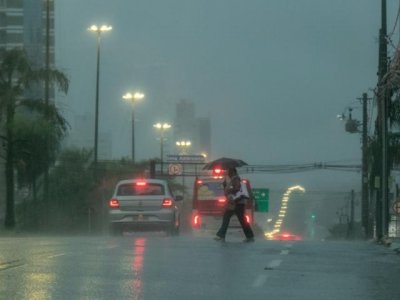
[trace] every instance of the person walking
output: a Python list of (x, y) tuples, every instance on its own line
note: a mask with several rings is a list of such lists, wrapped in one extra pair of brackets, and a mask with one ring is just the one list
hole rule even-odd
[(227, 176), (224, 181), (224, 191), (227, 201), (227, 205), (223, 217), (222, 223), (214, 239), (218, 241), (225, 241), (226, 234), (231, 218), (235, 213), (240, 223), (246, 238), (243, 242), (254, 242), (254, 234), (250, 225), (246, 220), (245, 215), (245, 208), (246, 202), (250, 197), (244, 193), (241, 187), (241, 180), (237, 172), (236, 168), (228, 168), (227, 172)]

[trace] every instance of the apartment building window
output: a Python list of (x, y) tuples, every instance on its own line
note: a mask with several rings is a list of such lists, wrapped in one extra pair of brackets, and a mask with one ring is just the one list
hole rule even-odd
[(21, 8), (19, 9), (23, 8), (23, 0), (10, 0), (6, 1), (6, 7), (9, 8)]
[(6, 21), (8, 26), (19, 26), (17, 25), (21, 26), (23, 23), (23, 17), (21, 16), (7, 16), (7, 21)]

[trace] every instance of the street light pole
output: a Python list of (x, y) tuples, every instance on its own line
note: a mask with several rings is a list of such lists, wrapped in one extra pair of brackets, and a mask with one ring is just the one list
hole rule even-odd
[(104, 32), (109, 31), (113, 28), (111, 26), (103, 25), (99, 27), (95, 25), (93, 25), (87, 29), (90, 31), (96, 33), (97, 49), (97, 53), (96, 76), (96, 86), (95, 109), (95, 125), (94, 148), (94, 163), (95, 169), (97, 169), (98, 153), (98, 130), (99, 108), (99, 87), (100, 65), (100, 47), (101, 33)]
[(139, 92), (135, 92), (134, 94), (128, 93), (122, 96), (123, 99), (130, 102), (132, 106), (132, 121), (131, 128), (132, 126), (131, 141), (131, 158), (134, 164), (135, 160), (135, 114), (134, 116), (135, 108), (135, 101), (143, 99), (145, 96), (144, 94)]
[(160, 130), (160, 156), (161, 168), (161, 172), (162, 174), (163, 166), (164, 148), (164, 131), (172, 127), (171, 126), (171, 125), (167, 123), (157, 123), (152, 126), (159, 130)]
[(97, 31), (96, 36), (97, 34), (97, 54), (96, 83), (95, 114), (95, 127), (94, 148), (94, 160), (95, 166), (97, 169), (98, 153), (98, 130), (99, 100), (99, 84), (100, 64), (100, 31)]

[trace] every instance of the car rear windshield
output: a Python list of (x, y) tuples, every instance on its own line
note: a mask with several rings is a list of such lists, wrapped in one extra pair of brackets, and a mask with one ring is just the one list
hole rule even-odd
[(148, 195), (163, 195), (165, 194), (165, 190), (163, 185), (161, 184), (151, 183), (147, 183), (144, 185), (138, 185), (135, 183), (131, 183), (133, 184), (123, 184), (118, 187), (117, 194), (119, 196), (127, 196)]
[(207, 200), (216, 198), (222, 196), (224, 196), (224, 192), (223, 187), (221, 182), (213, 181), (211, 182), (204, 182), (200, 185), (198, 187), (197, 196), (197, 200)]

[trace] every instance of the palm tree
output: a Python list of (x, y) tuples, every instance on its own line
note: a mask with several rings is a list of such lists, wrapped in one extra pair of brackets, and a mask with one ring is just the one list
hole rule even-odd
[[(47, 78), (57, 85), (60, 91), (67, 93), (69, 81), (63, 73), (57, 70), (33, 69), (25, 52), (20, 49), (14, 49), (10, 50), (3, 50), (0, 54), (0, 115), (5, 116), (4, 127), (5, 136), (2, 138), (5, 142), (5, 158), (6, 164), (5, 168), (6, 184), (6, 203), (5, 228), (15, 228), (14, 197), (14, 165), (15, 151), (14, 122), (15, 116), (19, 107), (28, 107), (32, 109), (36, 109), (44, 106), (39, 104), (43, 100), (33, 99), (26, 99), (25, 96), (33, 84), (41, 83)], [(44, 109), (42, 109), (45, 113), (50, 111), (50, 105)]]

